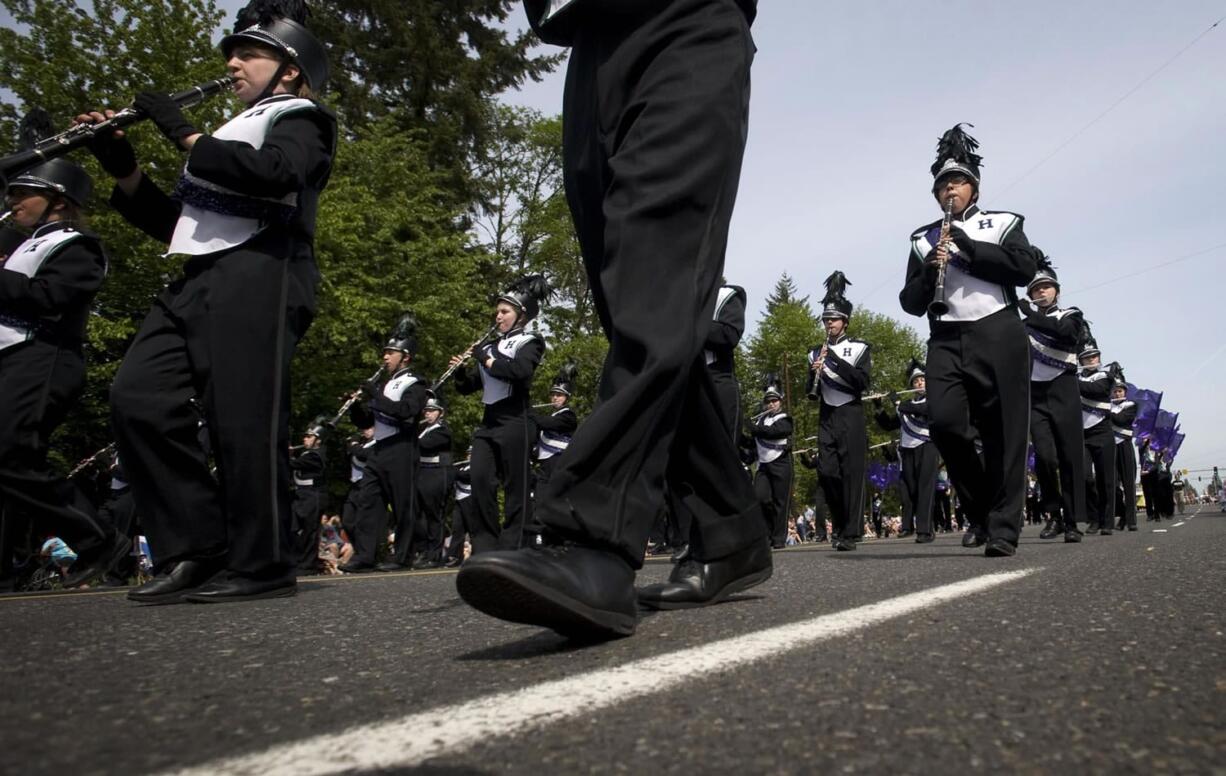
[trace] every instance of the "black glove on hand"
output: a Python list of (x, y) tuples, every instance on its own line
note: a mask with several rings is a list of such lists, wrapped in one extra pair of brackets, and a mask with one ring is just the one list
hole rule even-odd
[(1036, 311), (1030, 300), (1026, 298), (1018, 298), (1018, 307), (1023, 316), (1030, 317), (1035, 314)]
[(151, 92), (142, 92), (136, 96), (134, 107), (152, 121), (165, 136), (177, 144), (184, 138), (199, 132), (184, 116), (180, 108), (168, 95)]
[(133, 149), (126, 137), (121, 138), (115, 136), (114, 132), (104, 132), (94, 137), (89, 144), (90, 151), (99, 162), (105, 172), (116, 178), (123, 178), (133, 173), (137, 167), (137, 160)]
[(900, 399), (899, 394), (895, 391), (890, 391), (886, 398), (891, 404), (895, 404), (899, 403)]

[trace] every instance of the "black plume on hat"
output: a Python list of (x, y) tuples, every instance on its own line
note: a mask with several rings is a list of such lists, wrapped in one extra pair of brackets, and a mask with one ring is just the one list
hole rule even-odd
[(764, 375), (762, 388), (764, 401), (770, 398), (783, 398), (781, 387), (781, 382), (776, 372), (769, 372)]
[(562, 393), (568, 396), (572, 395), (577, 381), (578, 367), (575, 362), (570, 361), (560, 367), (552, 382), (550, 389), (550, 393)]
[(302, 24), (306, 24), (309, 14), (309, 10), (304, 0), (253, 0), (237, 12), (234, 28), (236, 32), (258, 25), (269, 25), (274, 19), (288, 19)]
[(825, 319), (832, 318), (839, 318), (850, 319), (853, 307), (845, 296), (846, 288), (851, 285), (842, 272), (835, 270), (824, 282), (826, 293), (822, 300), (823, 308), (821, 317)]
[(522, 277), (509, 286), (497, 299), (505, 301), (522, 311), (524, 320), (518, 322), (521, 324), (535, 318), (539, 312), (541, 303), (548, 300), (552, 294), (553, 290), (544, 276), (539, 274), (535, 274)]
[(934, 178), (939, 180), (944, 174), (961, 173), (968, 175), (978, 182), (980, 178), (979, 170), (983, 160), (981, 156), (975, 152), (979, 146), (978, 142), (962, 130), (963, 126), (974, 127), (968, 123), (959, 123), (944, 133), (938, 141), (936, 159), (930, 169)]
[(389, 335), (387, 341), (384, 346), (384, 350), (395, 350), (414, 355), (417, 350), (417, 334), (418, 324), (414, 315), (409, 311), (402, 315)]
[(18, 132), (18, 146), (20, 150), (28, 150), (34, 148), (38, 142), (56, 134), (56, 129), (47, 111), (40, 107), (34, 107), (28, 111), (19, 123)]
[(905, 371), (905, 378), (909, 386), (915, 377), (925, 375), (925, 364), (914, 356), (910, 358), (910, 362)]

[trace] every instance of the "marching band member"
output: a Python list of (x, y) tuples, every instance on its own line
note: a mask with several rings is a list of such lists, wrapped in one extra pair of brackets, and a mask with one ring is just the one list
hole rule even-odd
[(1113, 375), (1111, 421), (1115, 444), (1117, 495), (1116, 513), (1119, 519), (1116, 527), (1120, 530), (1136, 531), (1136, 496), (1137, 462), (1133, 445), (1133, 427), (1138, 411), (1137, 403), (1127, 398), (1127, 386), (1122, 369), (1116, 369)]
[(370, 397), (366, 406), (355, 404), (351, 412), (354, 424), (360, 428), (373, 424), (375, 441), (366, 460), (366, 471), (360, 485), (365, 492), (358, 500), (372, 509), (361, 511), (352, 538), (355, 549), (353, 563), (373, 562), (377, 545), (384, 537), (389, 507), (395, 528), (394, 550), (391, 558), (375, 567), (378, 572), (410, 569), (413, 563), (412, 551), (417, 512), (418, 422), (427, 401), (428, 389), (424, 380), (410, 370), (418, 347), (416, 320), (406, 313), (399, 321), (384, 345), (383, 353), (384, 373), (376, 377), (363, 389)]
[(885, 430), (900, 429), (899, 445), (902, 512), (899, 538), (915, 534), (917, 543), (928, 543), (934, 540), (933, 513), (939, 458), (930, 436), (928, 408), (925, 393), (926, 381), (924, 365), (913, 357), (906, 371), (909, 387), (918, 392), (908, 400), (895, 402), (896, 416), (892, 417), (883, 407), (880, 399), (874, 400), (877, 406), (876, 421)]
[(574, 363), (567, 363), (559, 371), (550, 387), (549, 396), (553, 411), (548, 414), (533, 412), (533, 422), (538, 431), (537, 446), (538, 469), (536, 487), (541, 490), (548, 482), (560, 455), (566, 450), (578, 425), (578, 418), (569, 403), (575, 387), (577, 368)]
[(324, 424), (324, 419), (317, 418), (303, 436), (303, 447), (290, 463), (295, 488), (292, 509), (295, 525), (295, 553), (299, 575), (316, 573), (318, 569), (320, 530), (320, 519), (326, 508), (327, 496), (326, 477), (326, 450), (322, 442), (327, 428)]
[(452, 513), (451, 532), (443, 567), (451, 568), (459, 566), (464, 558), (463, 551), (466, 537), (470, 531), (469, 527), (474, 521), (471, 478), (471, 457), (473, 449), (470, 444), (466, 459), (455, 466), (454, 479), (454, 508)]
[(757, 469), (754, 485), (772, 548), (781, 550), (786, 543), (793, 473), (790, 439), (793, 431), (793, 421), (783, 409), (780, 382), (774, 373), (767, 375), (764, 387), (763, 412), (754, 418), (752, 432), (757, 456)]
[(839, 551), (853, 551), (863, 534), (863, 516), (867, 447), (867, 434), (860, 396), (870, 385), (871, 356), (869, 343), (849, 338), (847, 330), (854, 306), (843, 296), (848, 283), (842, 272), (835, 271), (825, 282), (826, 289), (821, 316), (827, 335), (827, 342), (809, 353), (811, 365), (805, 393), (811, 398), (820, 398), (818, 442), (818, 475), (831, 515), (833, 535), (832, 546)]
[[(1011, 556), (1016, 552), (1024, 506), (1029, 404), (1029, 357), (1026, 334), (1016, 310), (1016, 287), (1029, 283), (1036, 271), (1035, 259), (1022, 229), (1023, 216), (1003, 211), (983, 211), (978, 207), (981, 157), (974, 153), (979, 143), (962, 132), (960, 124), (945, 133), (938, 145), (938, 157), (931, 169), (934, 179), (932, 194), (947, 217), (912, 232), (906, 281), (899, 298), (904, 311), (916, 316), (927, 315), (930, 323), (926, 377), (932, 436), (968, 514), (971, 528), (962, 540), (966, 547), (984, 546), (988, 557)], [(982, 456), (975, 448), (976, 435), (983, 440)]]
[(1047, 523), (1039, 534), (1044, 540), (1063, 534), (1065, 542), (1080, 542), (1082, 535), (1076, 521), (1087, 518), (1084, 485), (1084, 443), (1081, 412), (1081, 400), (1077, 378), (1077, 353), (1086, 328), (1080, 310), (1074, 307), (1063, 308), (1058, 305), (1060, 287), (1057, 275), (1048, 258), (1035, 248), (1038, 270), (1027, 286), (1029, 301), (1019, 302), (1031, 349), (1030, 393), (1031, 397), (1030, 434), (1035, 451), (1036, 470)]
[[(141, 602), (219, 602), (290, 595), (296, 592), (290, 541), (289, 386), (291, 356), (313, 317), (318, 273), (314, 258), (313, 237), (318, 199), (329, 177), (337, 135), (335, 117), (312, 97), (327, 82), (325, 47), (302, 23), (306, 11), (301, 3), (285, 3), (286, 14), (277, 15), (275, 3), (259, 2), (240, 10), (235, 31), (220, 43), (243, 110), (210, 136), (197, 131), (168, 96), (147, 91), (137, 96), (136, 105), (188, 158), (172, 199), (138, 167), (132, 148), (119, 131), (96, 138), (91, 149), (118, 183), (110, 201), (128, 221), (169, 246), (168, 255), (186, 256), (182, 276), (170, 283), (157, 299), (121, 364), (111, 390), (113, 426), (157, 567), (155, 579), (128, 595)], [(195, 418), (188, 401), (199, 394), (220, 476), (214, 480), (195, 436)], [(102, 121), (101, 112), (77, 117), (81, 121)]]
[(367, 419), (370, 424), (360, 429), (359, 433), (349, 439), (347, 446), (350, 464), (350, 487), (342, 511), (342, 527), (351, 540), (354, 551), (349, 560), (337, 568), (344, 573), (368, 573), (374, 571), (378, 540), (377, 532), (373, 538), (368, 536), (359, 541), (358, 526), (368, 519), (365, 515), (377, 511), (387, 512), (381, 495), (371, 490), (364, 490), (362, 484), (366, 477), (368, 456), (375, 443), (373, 417)]
[(704, 355), (708, 369), (720, 400), (724, 418), (730, 437), (735, 439), (738, 432), (741, 415), (740, 404), (740, 390), (735, 373), (734, 354), (745, 329), (746, 293), (742, 287), (723, 284), (717, 293), (715, 310), (708, 328), (704, 345)]
[(1086, 534), (1112, 535), (1115, 485), (1115, 440), (1110, 418), (1112, 410), (1110, 399), (1112, 387), (1112, 376), (1100, 366), (1101, 354), (1087, 327), (1084, 347), (1078, 356), (1081, 369), (1079, 384), (1082, 408), (1085, 465), (1083, 486), (1087, 493), (1088, 524)]
[[(471, 473), (476, 522), (469, 527), (474, 554), (498, 548), (515, 549), (523, 545), (529, 501), (529, 450), (531, 446), (529, 419), (531, 383), (546, 346), (540, 333), (527, 331), (526, 326), (537, 317), (541, 304), (551, 292), (542, 275), (524, 277), (498, 296), (496, 310), (497, 339), (477, 348), (477, 369), (470, 369), (465, 363), (468, 353), (452, 357), (451, 365), (456, 367), (456, 388), (462, 395), (481, 391), (484, 410), (481, 425), (474, 434)], [(505, 523), (500, 525), (497, 492), (500, 483), (504, 493)]]
[(442, 565), (443, 535), (445, 513), (452, 483), (452, 433), (445, 419), (446, 407), (436, 392), (431, 392), (425, 404), (421, 430), (418, 435), (419, 458), (417, 484), (417, 507), (419, 515), (415, 521), (415, 531), (411, 540), (414, 545), (414, 568), (430, 568)]
[[(68, 482), (51, 471), (47, 459), (50, 436), (82, 394), (85, 382), (84, 342), (90, 306), (106, 275), (107, 261), (98, 237), (84, 229), (82, 210), (92, 191), (92, 179), (79, 165), (62, 158), (43, 163), (15, 177), (8, 186), (7, 201), (15, 225), (31, 233), (0, 265), (0, 500), (11, 516), (19, 510), (31, 516), (38, 530), (58, 536), (77, 553), (63, 580), (67, 588), (91, 582), (122, 561), (130, 549), (130, 539), (72, 503)], [(4, 537), (0, 536), (0, 551), (9, 552)]]

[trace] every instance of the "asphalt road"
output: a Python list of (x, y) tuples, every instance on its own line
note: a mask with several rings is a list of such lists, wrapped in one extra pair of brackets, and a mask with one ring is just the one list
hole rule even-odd
[[(1088, 537), (1080, 546), (1040, 541), (1030, 528), (1015, 559), (987, 559), (947, 535), (924, 547), (900, 539), (865, 542), (856, 553), (832, 553), (825, 544), (777, 552), (775, 576), (765, 585), (715, 608), (643, 615), (635, 637), (583, 647), (542, 630), (493, 621), (467, 608), (456, 598), (452, 571), (305, 580), (296, 598), (233, 605), (141, 607), (114, 591), (0, 597), (0, 773), (144, 774), (197, 766), (197, 773), (227, 773), (237, 758), (296, 743), (311, 751), (365, 753), (363, 772), (398, 773), (823, 772), (1226, 773), (1226, 516), (1207, 506), (1198, 514), (1109, 537)], [(688, 657), (624, 701), (606, 700), (557, 720), (498, 696), (483, 721), (464, 716), (483, 699), (564, 679), (582, 687), (590, 676), (746, 634), (784, 634), (829, 615), (1005, 571), (1029, 572), (974, 592), (735, 665), (705, 668)], [(435, 729), (371, 727), (429, 711), (474, 727), (468, 742), (423, 759), (397, 759)], [(668, 564), (653, 562), (639, 576), (644, 583), (665, 577)], [(297, 766), (261, 767), (256, 772), (302, 772)]]

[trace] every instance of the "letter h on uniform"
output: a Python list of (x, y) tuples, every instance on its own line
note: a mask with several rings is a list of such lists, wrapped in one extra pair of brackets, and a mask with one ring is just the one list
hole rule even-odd
[(978, 228), (981, 230), (988, 229), (992, 228), (992, 221), (991, 217), (986, 219), (980, 219), (978, 222)]

